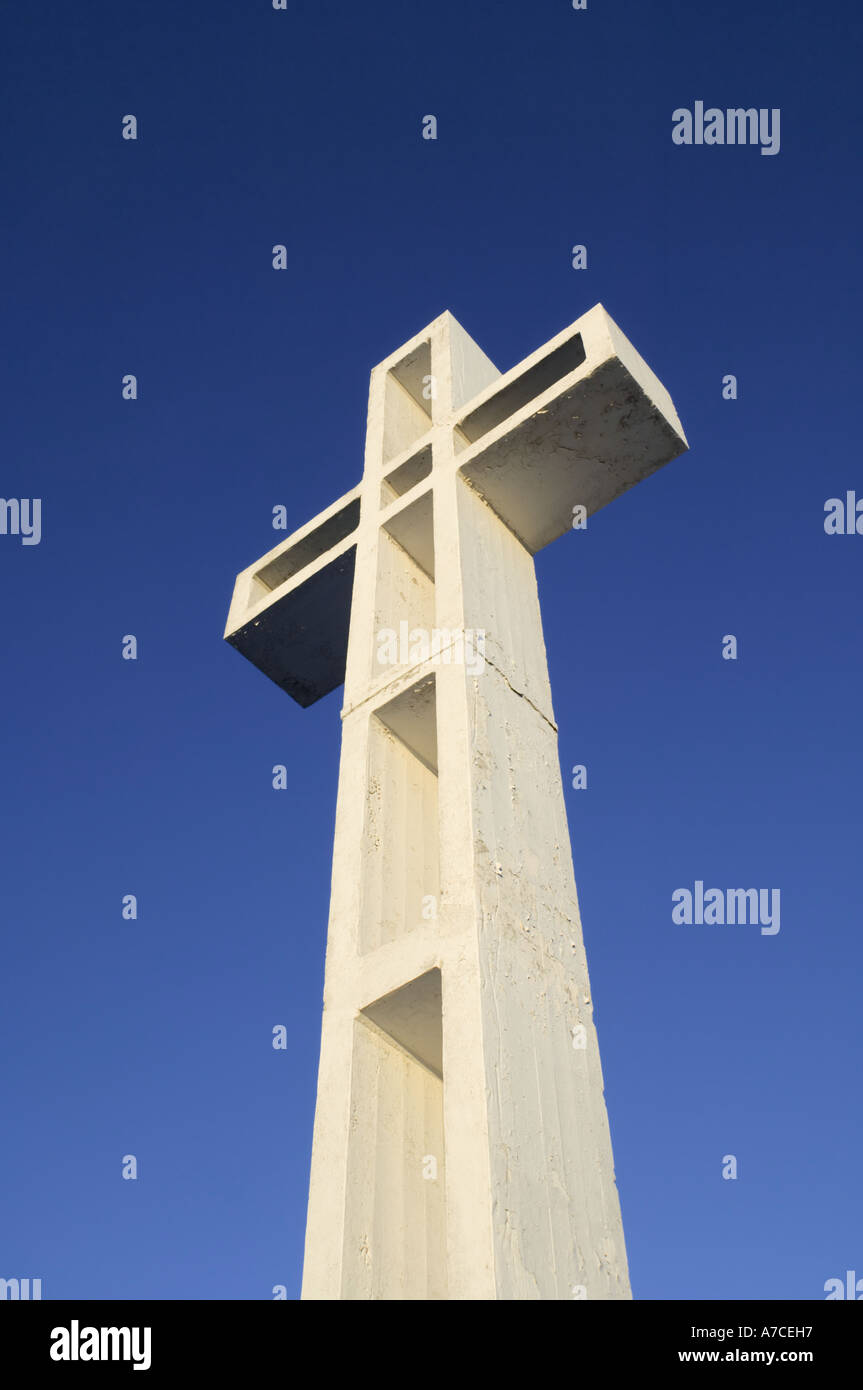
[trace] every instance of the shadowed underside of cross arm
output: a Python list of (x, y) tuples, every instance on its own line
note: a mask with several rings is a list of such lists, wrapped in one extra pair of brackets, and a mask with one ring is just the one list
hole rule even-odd
[(344, 683), (356, 551), (354, 532), (359, 520), (359, 486), (238, 576), (224, 638), (303, 707), (307, 707)]

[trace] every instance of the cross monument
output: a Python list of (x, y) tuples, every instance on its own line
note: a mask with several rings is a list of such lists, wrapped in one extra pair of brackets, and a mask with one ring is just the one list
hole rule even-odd
[(302, 1297), (306, 1299), (491, 1300), (628, 1299), (631, 1293), (565, 808), (533, 556), (573, 527), (573, 516), (590, 515), (688, 448), (672, 399), (600, 304), (503, 375), (447, 312), (371, 372), (364, 472), (362, 482), (237, 577), (225, 637), (304, 708), (344, 683), (341, 754)]

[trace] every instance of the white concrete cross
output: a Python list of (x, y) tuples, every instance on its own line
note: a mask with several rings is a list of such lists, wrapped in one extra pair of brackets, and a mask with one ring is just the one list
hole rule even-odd
[(624, 1299), (631, 1295), (567, 826), (533, 555), (570, 529), (576, 505), (592, 513), (687, 449), (685, 437), (668, 393), (601, 307), (597, 306), (503, 376), (447, 312), (372, 371), (364, 475), (359, 485), (237, 577), (226, 639), (305, 707), (345, 681), (341, 757), (303, 1287), (304, 1299)]

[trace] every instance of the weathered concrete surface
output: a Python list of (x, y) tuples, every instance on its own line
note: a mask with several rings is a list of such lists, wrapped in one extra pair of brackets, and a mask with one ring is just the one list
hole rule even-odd
[[(279, 624), (294, 619), (309, 634), (315, 604), (299, 596), (308, 579), (355, 554), (319, 1073), (302, 1297), (334, 1299), (510, 1299), (629, 1298), (627, 1264), (569, 842), (532, 551), (569, 528), (575, 503), (594, 511), (683, 450), (686, 442), (668, 395), (599, 305), (504, 377), (447, 313), (372, 372), (365, 466), (358, 526), (297, 573), (295, 537), (240, 576), (228, 628), (269, 675), (312, 695), (337, 673), (335, 662), (322, 677), (320, 650), (278, 637)], [(486, 631), (485, 667), (478, 675), (452, 660), (380, 666), (376, 634), (403, 621), (413, 627)], [(255, 588), (261, 571), (277, 584), (268, 597)]]

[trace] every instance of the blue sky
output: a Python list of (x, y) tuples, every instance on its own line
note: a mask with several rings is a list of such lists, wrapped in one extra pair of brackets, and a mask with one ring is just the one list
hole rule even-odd
[[(42, 1277), (45, 1298), (269, 1298), (276, 1283), (298, 1296), (313, 1115), (339, 735), (339, 692), (304, 712), (220, 640), (235, 574), (273, 545), (272, 506), (284, 504), (293, 530), (360, 479), (369, 368), (448, 308), (504, 371), (597, 302), (603, 302), (674, 395), (691, 451), (537, 558), (562, 765), (587, 764), (588, 790), (566, 793), (634, 1294), (640, 1298), (823, 1298), (824, 1280), (863, 1268), (860, 1181), (861, 536), (825, 536), (824, 501), (863, 487), (859, 439), (859, 7), (846, 4), (672, 3), (452, 0), (421, 6), (206, 1), (74, 7), (53, 0), (3, 17), (4, 319), (3, 496), (43, 498), (42, 543), (0, 535), (4, 623), (0, 765), (4, 780), (0, 1277)], [(673, 925), (671, 893), (695, 883), (782, 889), (781, 931)], [(673, 145), (672, 110), (695, 104), (781, 109), (781, 150)], [(139, 896), (139, 921), (120, 919), (124, 893)], [(121, 376), (138, 375), (139, 400), (121, 400)], [(121, 660), (123, 634), (138, 636), (139, 661)], [(273, 764), (289, 767), (289, 790), (271, 789)], [(289, 270), (271, 269), (273, 244), (288, 246)], [(138, 141), (120, 139), (124, 114), (138, 116)], [(125, 1153), (138, 1156), (139, 1180), (121, 1180)], [(424, 114), (438, 116), (438, 140), (420, 139)], [(725, 633), (739, 638), (737, 662), (720, 657)], [(588, 246), (588, 269), (571, 269), (573, 244)], [(738, 376), (739, 399), (722, 400), (724, 374)], [(720, 1178), (727, 1153), (738, 1157), (738, 1180)], [(274, 1024), (289, 1032), (284, 1053), (270, 1046)]]

